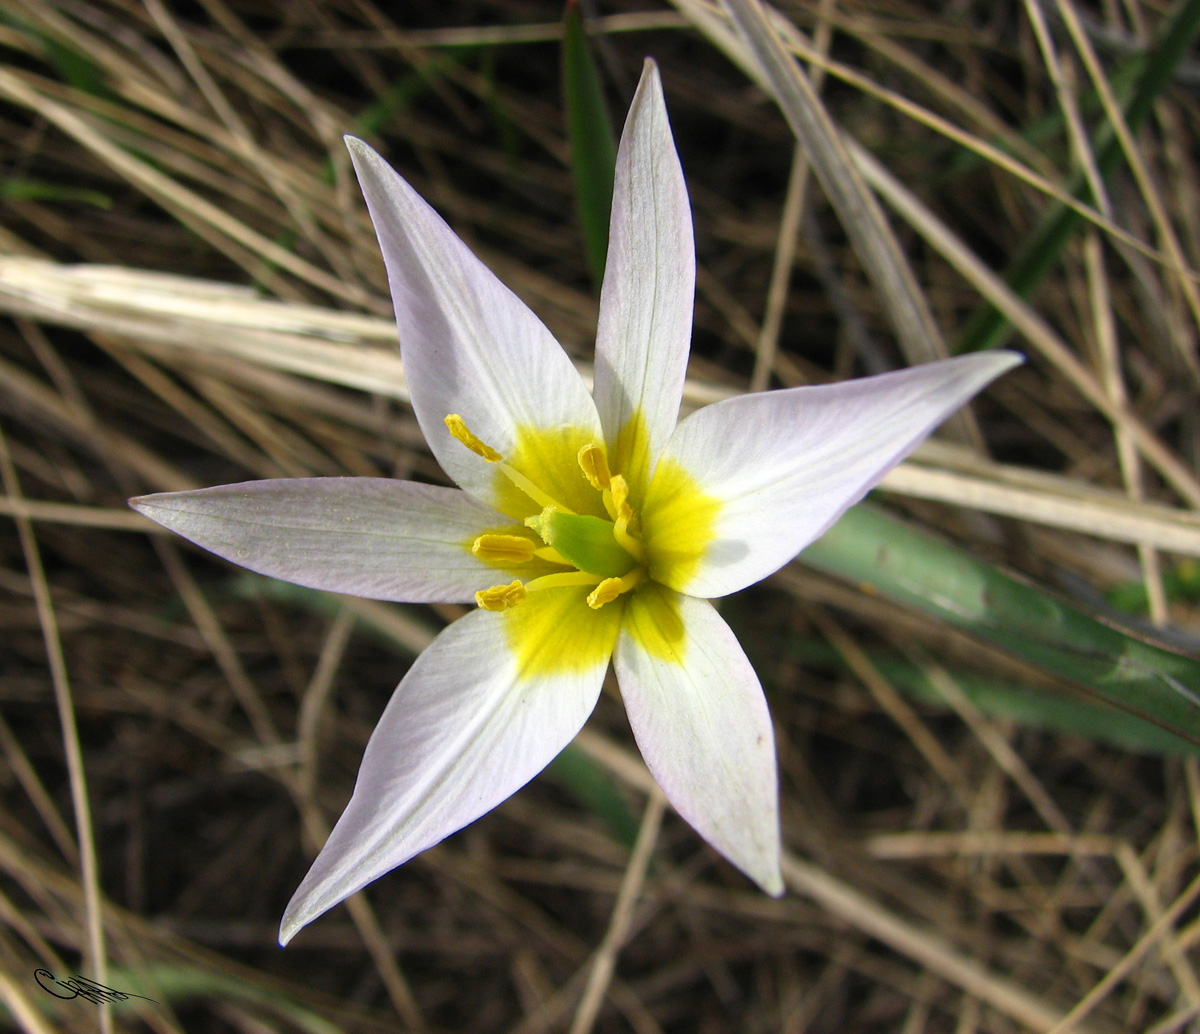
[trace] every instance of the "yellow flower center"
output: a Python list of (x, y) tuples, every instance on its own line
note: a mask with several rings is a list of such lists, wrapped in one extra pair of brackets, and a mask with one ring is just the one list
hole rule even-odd
[(530, 592), (573, 586), (591, 586), (586, 603), (597, 610), (638, 586), (646, 576), (646, 550), (636, 530), (638, 521), (629, 501), (629, 488), (623, 476), (611, 474), (603, 448), (591, 442), (583, 445), (576, 456), (583, 476), (596, 492), (609, 519), (573, 510), (504, 460), (504, 456), (473, 434), (459, 415), (451, 413), (444, 420), (452, 436), (475, 454), (495, 465), (505, 478), (541, 510), (523, 521), (538, 536), (542, 544), (516, 534), (485, 533), (474, 540), (470, 550), (481, 559), (506, 566), (522, 564), (536, 558), (571, 569), (477, 591), (476, 602), (484, 610), (503, 611), (521, 604)]
[[(608, 451), (586, 427), (518, 428), (510, 454), (504, 455), (474, 435), (457, 414), (445, 418), (452, 436), (495, 468), (494, 504), (512, 523), (491, 528), (463, 544), (478, 558), (513, 580), (481, 590), (475, 597), (480, 608), (503, 612), (504, 633), (521, 678), (585, 670), (609, 658), (623, 627), (651, 656), (679, 663), (686, 647), (675, 589), (685, 591), (713, 543), (720, 506), (677, 461), (662, 457), (650, 471), (643, 422), (636, 413)], [(621, 473), (613, 473), (613, 456), (621, 462)]]

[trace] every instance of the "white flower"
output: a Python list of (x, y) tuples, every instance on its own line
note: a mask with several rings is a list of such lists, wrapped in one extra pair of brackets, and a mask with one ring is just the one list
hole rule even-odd
[(689, 203), (654, 64), (647, 62), (620, 144), (596, 346), (594, 396), (539, 319), (490, 273), (425, 202), (367, 144), (347, 139), (386, 262), (413, 408), (433, 453), (460, 489), (373, 478), (314, 478), (255, 482), (134, 499), (137, 510), (216, 553), (252, 570), (316, 588), (399, 602), (477, 602), (479, 607), (443, 631), (400, 682), (367, 747), (352, 799), (284, 914), (280, 942), (355, 891), (489, 811), (535, 776), (571, 741), (593, 710), (611, 657), (634, 734), (647, 764), (674, 807), (711, 845), (770, 894), (782, 893), (774, 736), (760, 682), (727, 625), (708, 601), (765, 578), (820, 535), (944, 418), (1021, 357), (1006, 352), (967, 356), (859, 381), (746, 395), (708, 406), (676, 425), (689, 348), (695, 268)]

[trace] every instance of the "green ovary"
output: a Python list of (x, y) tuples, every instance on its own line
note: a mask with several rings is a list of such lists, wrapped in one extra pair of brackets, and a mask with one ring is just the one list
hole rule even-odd
[(616, 542), (613, 534), (614, 523), (593, 516), (566, 514), (548, 506), (539, 517), (529, 518), (526, 523), (537, 532), (546, 544), (558, 552), (566, 561), (582, 571), (603, 577), (620, 577), (629, 573), (636, 566), (637, 560)]

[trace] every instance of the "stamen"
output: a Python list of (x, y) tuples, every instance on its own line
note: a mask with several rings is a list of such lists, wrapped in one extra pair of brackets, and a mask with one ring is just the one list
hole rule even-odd
[(635, 588), (644, 579), (644, 569), (639, 567), (620, 578), (607, 578), (600, 583), (587, 598), (588, 605), (593, 609), (598, 609), (614, 600), (619, 596)]
[(502, 534), (485, 534), (476, 538), (472, 546), (472, 553), (482, 560), (496, 563), (519, 564), (529, 561), (536, 553), (537, 549), (535, 542), (522, 536)]
[(539, 488), (529, 479), (506, 463), (501, 462), (498, 467), (510, 481), (528, 497), (542, 507), (553, 506), (565, 513), (574, 514), (572, 510), (558, 503), (550, 496)]
[(491, 463), (496, 463), (503, 474), (523, 493), (540, 506), (555, 505), (564, 513), (575, 513), (572, 510), (555, 502), (550, 496), (539, 488), (528, 478), (503, 461), (503, 456), (472, 433), (461, 416), (457, 414), (448, 414), (444, 419), (444, 423), (452, 436), (472, 452)]
[(552, 547), (546, 546), (538, 548), (534, 552), (534, 556), (548, 562), (565, 566), (574, 566)]
[(526, 587), (517, 579), (507, 585), (497, 585), (475, 593), (475, 599), (478, 606), (483, 610), (495, 612), (501, 612), (519, 604), (525, 599), (527, 594)]
[(528, 591), (535, 591), (543, 589), (576, 586), (595, 586), (601, 583), (603, 577), (579, 571), (572, 571), (545, 575), (531, 580), (525, 584), (524, 588)]
[(623, 476), (614, 474), (611, 478), (611, 492), (613, 507), (615, 513), (613, 535), (618, 544), (640, 563), (645, 563), (645, 552), (641, 541), (628, 532), (628, 526), (633, 517), (633, 511), (628, 502), (629, 487)]
[(614, 525), (613, 534), (614, 538), (621, 547), (640, 564), (644, 564), (646, 559), (645, 552), (642, 542), (627, 531), (626, 522), (619, 519)]
[(578, 462), (585, 476), (594, 489), (601, 491), (608, 489), (610, 485), (611, 475), (603, 449), (594, 444), (587, 444), (580, 449), (578, 456)]
[(628, 503), (629, 488), (625, 479), (622, 475), (611, 476), (610, 483), (614, 507), (617, 512), (617, 519), (625, 519), (627, 523), (632, 517), (632, 510)]
[(456, 414), (449, 414), (444, 419), (444, 423), (452, 436), (471, 451), (489, 462), (497, 463), (502, 459), (502, 455), (482, 441), (471, 432), (460, 415)]

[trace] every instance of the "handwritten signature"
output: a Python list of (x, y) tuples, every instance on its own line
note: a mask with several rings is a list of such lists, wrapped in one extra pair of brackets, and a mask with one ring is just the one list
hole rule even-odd
[[(49, 970), (38, 968), (34, 973), (35, 980), (43, 990), (57, 998), (67, 1000), (79, 997), (97, 1004), (105, 1002), (124, 1001), (130, 998), (139, 998), (149, 1001), (156, 1001), (143, 996), (117, 991), (78, 975), (65, 981), (56, 979)], [(70, 991), (70, 994), (59, 994), (44, 982), (43, 978)]]

